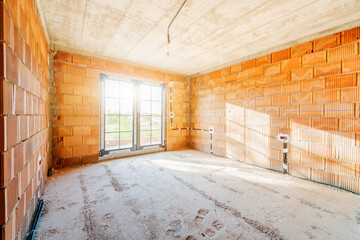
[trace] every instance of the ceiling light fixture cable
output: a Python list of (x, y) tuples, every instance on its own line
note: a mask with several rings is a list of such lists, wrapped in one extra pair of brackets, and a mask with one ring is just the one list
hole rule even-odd
[(167, 33), (167, 37), (168, 41), (167, 46), (167, 56), (169, 56), (169, 52), (170, 36), (169, 31), (170, 27), (176, 18), (183, 7), (187, 1), (188, 0), (184, 0), (183, 4), (181, 6), (174, 17), (173, 18), (169, 25), (168, 24)]

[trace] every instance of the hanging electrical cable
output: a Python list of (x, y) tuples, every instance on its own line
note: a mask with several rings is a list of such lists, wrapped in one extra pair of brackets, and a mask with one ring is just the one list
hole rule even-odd
[(168, 39), (167, 48), (167, 56), (169, 56), (169, 52), (170, 38), (170, 33), (169, 31), (172, 24), (180, 12), (183, 7), (187, 1), (188, 0), (185, 0), (179, 9), (176, 14), (173, 18), (168, 26), (167, 31), (167, 41)]

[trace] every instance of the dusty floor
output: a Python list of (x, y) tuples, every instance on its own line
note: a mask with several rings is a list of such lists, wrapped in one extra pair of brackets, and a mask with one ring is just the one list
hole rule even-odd
[(44, 194), (45, 207), (36, 235), (36, 239), (216, 239), (360, 239), (360, 196), (330, 187), (299, 179), (230, 160), (191, 150), (172, 152), (166, 152), (127, 158), (80, 167), (59, 170), (48, 179)]

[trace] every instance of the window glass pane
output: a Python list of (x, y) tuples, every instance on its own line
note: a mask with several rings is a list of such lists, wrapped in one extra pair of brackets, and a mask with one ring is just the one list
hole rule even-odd
[(106, 80), (105, 83), (105, 96), (108, 97), (119, 97), (119, 81), (110, 80)]
[(152, 100), (155, 101), (161, 101), (162, 93), (162, 88), (160, 87), (154, 87), (153, 85), (152, 90)]
[(151, 112), (152, 110), (152, 115), (156, 115), (160, 116), (161, 114), (161, 102), (152, 102), (152, 107)]
[(105, 98), (105, 114), (119, 114), (119, 99), (113, 98)]
[(134, 99), (133, 98), (133, 83), (127, 82), (121, 82), (120, 85), (120, 98)]
[(143, 115), (150, 115), (151, 113), (151, 107), (150, 103), (152, 102), (148, 101), (141, 101), (140, 104), (140, 114)]
[(121, 115), (132, 115), (133, 113), (133, 101), (131, 100), (127, 100), (121, 99), (120, 102), (120, 111)]
[(140, 119), (140, 130), (150, 130), (150, 118), (152, 117), (148, 116), (141, 116)]
[(157, 131), (152, 131), (151, 138), (151, 144), (160, 144), (161, 142), (161, 131), (159, 130), (155, 130)]
[(133, 117), (131, 116), (120, 116), (120, 130), (123, 131), (132, 131), (133, 127)]
[(119, 147), (119, 133), (106, 133), (105, 136), (105, 149), (111, 150), (112, 149), (118, 149)]
[(152, 126), (152, 130), (159, 130), (161, 127), (161, 116), (152, 116), (152, 124), (151, 122)]
[(131, 148), (132, 146), (132, 132), (120, 132), (120, 148)]
[(147, 85), (141, 85), (140, 90), (140, 99), (143, 100), (151, 100), (151, 86)]
[(108, 132), (115, 132), (119, 131), (119, 116), (105, 116), (105, 131)]
[(150, 131), (140, 131), (140, 145), (149, 145), (151, 144), (150, 135)]

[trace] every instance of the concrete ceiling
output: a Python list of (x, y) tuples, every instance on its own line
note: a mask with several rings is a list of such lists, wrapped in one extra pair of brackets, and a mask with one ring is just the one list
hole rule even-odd
[(245, 60), (250, 57), (276, 50), (281, 50), (297, 43), (303, 42), (342, 30), (359, 25), (360, 13), (360, 0), (354, 0), (238, 0), (188, 0), (170, 28), (171, 43), (169, 47), (170, 56), (167, 56), (167, 28), (170, 22), (182, 4), (183, 0), (38, 0), (38, 5), (44, 17), (44, 22), (53, 48), (88, 55), (112, 59), (141, 66), (148, 66), (152, 68), (165, 70), (186, 75), (192, 75), (212, 70)]

